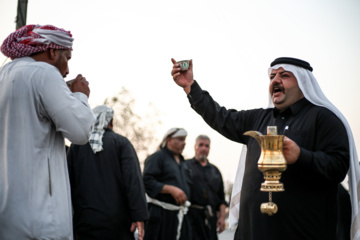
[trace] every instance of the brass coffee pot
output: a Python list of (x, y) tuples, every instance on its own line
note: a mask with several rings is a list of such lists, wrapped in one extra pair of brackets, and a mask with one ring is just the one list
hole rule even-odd
[(243, 134), (252, 137), (256, 139), (259, 144), (261, 148), (261, 153), (260, 157), (258, 161), (258, 167), (261, 172), (263, 172), (265, 182), (261, 184), (261, 191), (269, 192), (269, 202), (261, 204), (261, 212), (270, 216), (277, 213), (278, 209), (277, 205), (272, 202), (272, 192), (280, 192), (285, 190), (283, 183), (280, 182), (281, 174), (287, 169), (286, 161), (283, 155), (283, 143), (284, 135), (277, 135), (277, 126), (267, 126), (267, 135), (264, 135), (259, 132), (255, 131), (248, 131)]

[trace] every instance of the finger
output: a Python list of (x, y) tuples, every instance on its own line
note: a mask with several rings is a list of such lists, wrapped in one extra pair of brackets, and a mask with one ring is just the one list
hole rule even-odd
[(192, 59), (190, 59), (189, 68), (189, 70), (192, 70)]
[(172, 63), (174, 64), (178, 63), (173, 59), (175, 58), (171, 58)]
[(138, 240), (139, 240), (143, 239), (145, 231), (142, 225), (140, 223), (138, 226)]
[(132, 223), (130, 230), (132, 232), (134, 232), (136, 228), (136, 224)]
[(144, 231), (141, 231), (141, 234), (140, 231), (138, 231), (138, 240), (143, 240), (144, 235)]
[(177, 72), (173, 74), (173, 78), (176, 82), (177, 81), (179, 76), (180, 76), (181, 73), (179, 72)]

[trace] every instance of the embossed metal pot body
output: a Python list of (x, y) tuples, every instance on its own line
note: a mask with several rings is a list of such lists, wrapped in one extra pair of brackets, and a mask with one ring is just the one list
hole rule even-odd
[(262, 135), (261, 133), (254, 131), (249, 131), (244, 134), (255, 138), (259, 144), (261, 148), (261, 153), (260, 157), (258, 161), (258, 167), (260, 171), (264, 173), (265, 182), (261, 184), (261, 191), (271, 192), (275, 192), (284, 191), (283, 183), (279, 181), (281, 177), (282, 172), (286, 170), (287, 167), (285, 157), (284, 159), (282, 148), (283, 150), (283, 143), (284, 135)]

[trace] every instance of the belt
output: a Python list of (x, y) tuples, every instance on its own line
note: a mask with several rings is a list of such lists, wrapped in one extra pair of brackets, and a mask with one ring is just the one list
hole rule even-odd
[(178, 240), (180, 239), (182, 224), (184, 216), (185, 215), (186, 215), (188, 211), (188, 207), (192, 204), (188, 201), (186, 201), (184, 205), (180, 205), (180, 206), (160, 201), (156, 199), (151, 198), (147, 195), (146, 194), (147, 202), (161, 207), (166, 210), (175, 211), (179, 211), (177, 215), (178, 219), (178, 223), (177, 234), (176, 239)]

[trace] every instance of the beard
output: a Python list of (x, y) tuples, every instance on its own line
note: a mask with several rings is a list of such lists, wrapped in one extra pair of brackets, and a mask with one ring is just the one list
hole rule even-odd
[(206, 161), (207, 159), (207, 155), (202, 154), (199, 154), (198, 156), (197, 154), (197, 158), (201, 161)]

